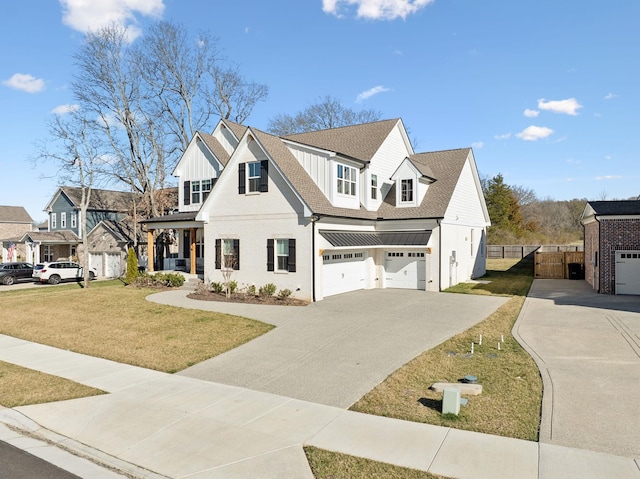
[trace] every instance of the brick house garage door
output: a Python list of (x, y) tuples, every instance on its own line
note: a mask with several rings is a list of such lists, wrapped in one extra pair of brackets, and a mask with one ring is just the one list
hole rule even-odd
[(95, 268), (97, 272), (97, 277), (103, 276), (103, 257), (102, 253), (89, 253), (89, 264), (90, 268)]
[(640, 295), (640, 251), (616, 251), (616, 262), (615, 266), (616, 284), (616, 294), (633, 295)]
[(392, 288), (412, 289), (425, 290), (426, 284), (425, 252), (397, 251), (387, 251), (385, 254), (385, 288)]
[(365, 260), (368, 255), (363, 251), (346, 251), (342, 252), (328, 252), (323, 255), (323, 295), (324, 297), (356, 290), (364, 289), (366, 284), (366, 264)]

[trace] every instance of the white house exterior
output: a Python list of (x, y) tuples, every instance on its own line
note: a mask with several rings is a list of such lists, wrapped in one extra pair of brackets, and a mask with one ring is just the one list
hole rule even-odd
[[(223, 281), (222, 270), (233, 267), (232, 279), (241, 287), (274, 283), (279, 290), (291, 289), (297, 298), (316, 301), (328, 296), (360, 289), (383, 288), (402, 288), (437, 291), (484, 274), (486, 228), (490, 224), (472, 151), (468, 148), (428, 153), (414, 153), (401, 119), (395, 119), (295, 135), (282, 138), (222, 120), (211, 135), (198, 134), (173, 173), (179, 178), (180, 203), (178, 214), (147, 222), (149, 228), (176, 228), (190, 258), (195, 254), (201, 261), (201, 274), (206, 283)], [(193, 191), (193, 182), (206, 180), (211, 179), (211, 189), (198, 202), (183, 199)]]

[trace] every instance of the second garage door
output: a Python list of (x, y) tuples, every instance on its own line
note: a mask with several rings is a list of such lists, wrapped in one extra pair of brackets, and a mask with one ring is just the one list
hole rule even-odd
[(426, 284), (426, 276), (425, 253), (421, 252), (397, 251), (387, 251), (385, 255), (385, 288), (397, 288), (425, 290)]
[(640, 295), (640, 251), (616, 251), (616, 262), (615, 267), (616, 281), (616, 294)]
[(364, 289), (366, 285), (366, 253), (362, 251), (354, 251), (350, 252), (328, 253), (323, 255), (323, 296), (329, 296), (346, 292)]

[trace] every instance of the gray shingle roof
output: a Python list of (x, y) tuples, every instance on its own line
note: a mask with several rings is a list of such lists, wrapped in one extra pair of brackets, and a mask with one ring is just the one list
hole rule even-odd
[(421, 204), (416, 207), (407, 207), (397, 208), (395, 204), (396, 197), (394, 185), (387, 195), (378, 211), (378, 216), (385, 219), (432, 218), (442, 218), (445, 214), (464, 165), (471, 152), (469, 147), (460, 149), (423, 153), (413, 155), (409, 158), (422, 172), (429, 171), (428, 177), (435, 178), (435, 182), (429, 185), (427, 192)]
[(224, 166), (226, 165), (230, 157), (230, 155), (224, 148), (220, 142), (213, 136), (203, 132), (197, 132), (203, 140), (207, 146), (220, 162)]
[[(107, 211), (114, 211), (123, 212), (127, 211), (132, 207), (134, 199), (138, 198), (138, 195), (130, 192), (126, 192), (100, 189), (92, 189), (91, 194), (89, 209)], [(62, 186), (60, 188), (76, 207), (80, 207), (82, 195), (82, 189), (78, 187)]]
[(0, 222), (7, 223), (25, 223), (29, 224), (33, 222), (33, 220), (23, 206), (0, 206)]
[(286, 136), (285, 139), (311, 146), (331, 151), (365, 162), (369, 162), (378, 150), (391, 131), (400, 120), (396, 119), (375, 122), (298, 134)]
[(227, 119), (222, 120), (226, 126), (233, 132), (235, 136), (239, 139), (243, 137), (248, 128), (249, 127), (234, 122)]
[(81, 239), (71, 231), (67, 230), (61, 230), (50, 232), (38, 231), (25, 233), (22, 238), (30, 237), (34, 242), (49, 243), (59, 243), (63, 244), (72, 243), (77, 243), (81, 242)]
[(617, 201), (589, 201), (588, 203), (597, 215), (640, 215), (640, 200), (621, 200)]

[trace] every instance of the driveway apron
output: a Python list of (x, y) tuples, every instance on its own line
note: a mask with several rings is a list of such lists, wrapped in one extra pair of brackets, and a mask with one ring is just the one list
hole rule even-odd
[(387, 377), (391, 373), (416, 356), (485, 319), (505, 302), (506, 298), (440, 293), (431, 293), (409, 290), (375, 289), (333, 296), (304, 307), (262, 306), (243, 305), (189, 300), (182, 291), (152, 295), (149, 300), (177, 305), (177, 296), (183, 294), (185, 307), (214, 310), (236, 314), (278, 325), (274, 330), (233, 350), (198, 364), (179, 373), (185, 376), (217, 382), (343, 408), (347, 408)]
[(540, 442), (593, 450), (621, 456), (640, 458), (640, 416), (637, 411), (640, 398), (640, 297), (602, 295), (593, 291), (585, 281), (551, 280), (535, 280), (513, 332), (536, 360), (544, 381), (544, 395)]

